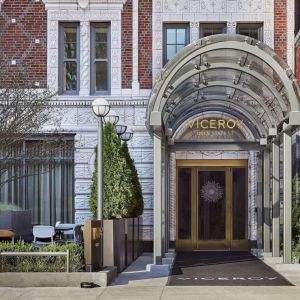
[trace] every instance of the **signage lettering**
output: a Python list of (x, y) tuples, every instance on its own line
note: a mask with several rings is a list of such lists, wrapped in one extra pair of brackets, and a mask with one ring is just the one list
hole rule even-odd
[(227, 119), (229, 120), (221, 119), (198, 119), (190, 122), (187, 126), (191, 129), (220, 129), (229, 129), (240, 128), (244, 125), (242, 120), (234, 119)]
[(276, 277), (258, 277), (255, 276), (251, 277), (213, 277), (199, 277), (201, 278), (195, 277), (194, 278), (188, 277), (180, 277), (177, 279), (185, 281), (186, 280), (195, 280), (212, 281), (217, 280), (221, 281), (232, 280), (239, 280), (246, 281), (244, 280), (255, 281), (259, 281), (266, 280), (270, 281), (275, 280), (278, 278)]

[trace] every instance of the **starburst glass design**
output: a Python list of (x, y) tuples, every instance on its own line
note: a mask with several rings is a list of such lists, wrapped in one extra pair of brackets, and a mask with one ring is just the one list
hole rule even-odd
[(205, 184), (204, 184), (201, 190), (201, 195), (204, 200), (210, 203), (215, 203), (222, 198), (223, 194), (223, 190), (222, 186), (218, 183), (214, 181), (209, 181)]

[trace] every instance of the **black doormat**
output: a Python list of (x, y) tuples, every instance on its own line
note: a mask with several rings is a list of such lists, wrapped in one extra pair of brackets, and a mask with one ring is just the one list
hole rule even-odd
[(167, 285), (172, 286), (292, 286), (292, 284), (279, 274), (256, 257), (248, 252), (211, 251), (191, 251), (189, 252), (178, 252), (169, 277)]

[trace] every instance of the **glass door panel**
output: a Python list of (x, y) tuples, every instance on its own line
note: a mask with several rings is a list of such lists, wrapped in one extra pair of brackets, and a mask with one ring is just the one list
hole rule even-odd
[(233, 171), (233, 186), (232, 203), (233, 229), (232, 227), (233, 233), (233, 240), (244, 240), (246, 232), (246, 203), (245, 199), (246, 193), (246, 173), (244, 168), (234, 168)]
[(198, 240), (208, 241), (209, 240), (226, 240), (226, 170), (218, 171), (220, 170), (199, 170), (198, 173)]
[(177, 230), (178, 237), (179, 247), (184, 247), (187, 241), (191, 245), (192, 235), (192, 218), (191, 214), (192, 208), (191, 210), (192, 204), (192, 168), (178, 168), (178, 201), (177, 205), (178, 225), (178, 232)]

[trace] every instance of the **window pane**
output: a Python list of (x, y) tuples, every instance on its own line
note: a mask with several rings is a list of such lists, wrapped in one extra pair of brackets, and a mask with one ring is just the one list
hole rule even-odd
[(65, 58), (76, 58), (77, 54), (76, 48), (77, 46), (77, 28), (64, 28), (64, 54)]
[(107, 43), (107, 28), (95, 28), (96, 39), (96, 43)]
[(177, 53), (186, 46), (184, 45), (177, 45)]
[(107, 44), (101, 43), (96, 43), (95, 48), (96, 48), (95, 51), (96, 59), (106, 59), (107, 57)]
[(76, 91), (77, 89), (77, 63), (75, 62), (65, 62), (64, 65), (64, 91)]
[(176, 50), (177, 46), (175, 45), (167, 45), (167, 60), (168, 60), (172, 59), (175, 55), (176, 54)]
[(167, 44), (176, 44), (176, 29), (167, 29)]
[(95, 31), (95, 54), (96, 58), (101, 59), (106, 59), (107, 57), (107, 28), (96, 28)]
[(108, 66), (107, 62), (97, 62), (95, 63), (96, 79), (96, 91), (107, 91), (108, 89)]
[(186, 43), (186, 30), (184, 29), (177, 29), (177, 44), (181, 44), (185, 45)]

